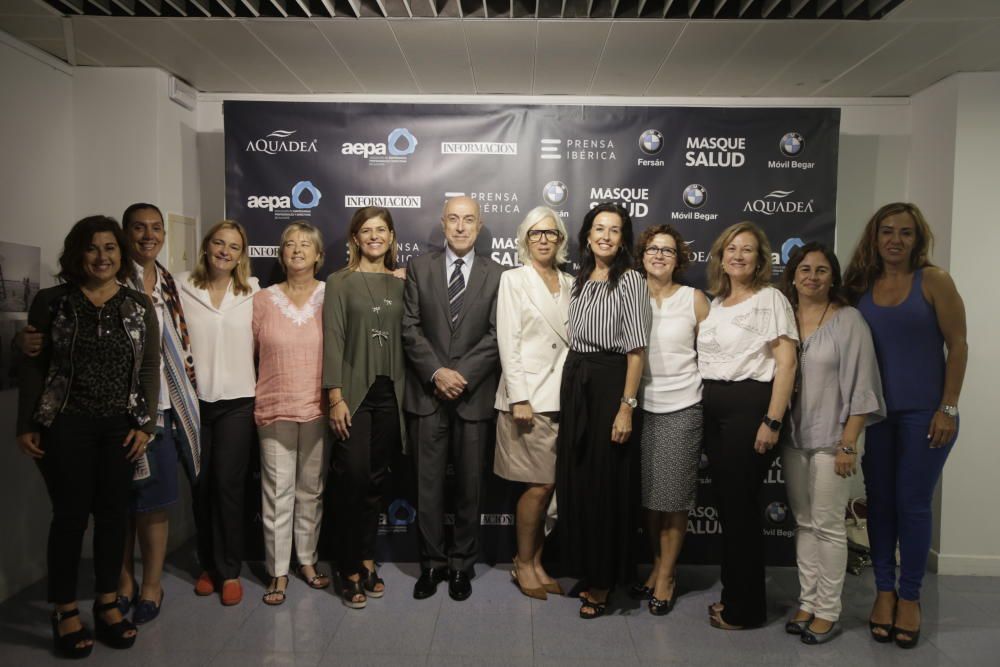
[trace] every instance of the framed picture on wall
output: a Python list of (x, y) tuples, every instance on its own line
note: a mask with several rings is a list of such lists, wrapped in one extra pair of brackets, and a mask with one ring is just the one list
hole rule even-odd
[(27, 312), (31, 301), (40, 286), (40, 247), (30, 246), (0, 241), (0, 312)]
[(17, 388), (17, 368), (16, 359), (23, 356), (16, 352), (13, 346), (14, 335), (20, 330), (27, 325), (27, 313), (19, 313), (0, 312), (0, 391), (5, 391)]

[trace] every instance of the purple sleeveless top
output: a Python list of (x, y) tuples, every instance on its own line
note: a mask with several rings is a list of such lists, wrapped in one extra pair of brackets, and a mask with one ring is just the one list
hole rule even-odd
[(934, 410), (939, 407), (943, 390), (945, 370), (944, 337), (939, 327), (934, 309), (924, 298), (922, 290), (922, 268), (914, 272), (909, 294), (899, 306), (885, 307), (874, 304), (871, 289), (862, 296), (857, 307), (870, 327), (880, 370), (888, 412), (910, 410)]

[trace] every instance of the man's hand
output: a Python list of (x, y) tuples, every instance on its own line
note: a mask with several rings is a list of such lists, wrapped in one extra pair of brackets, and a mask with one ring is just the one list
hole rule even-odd
[(454, 370), (442, 367), (434, 374), (434, 383), (436, 391), (439, 397), (443, 396), (446, 400), (453, 400), (458, 398), (468, 385), (467, 381), (461, 374)]

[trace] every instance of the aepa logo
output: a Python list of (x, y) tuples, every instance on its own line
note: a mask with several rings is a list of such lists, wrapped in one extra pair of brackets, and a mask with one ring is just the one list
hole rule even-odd
[(406, 128), (396, 128), (390, 132), (385, 142), (343, 142), (342, 147), (342, 154), (362, 157), (368, 159), (370, 164), (376, 164), (392, 162), (406, 162), (406, 157), (414, 153), (418, 144), (417, 138)]
[(785, 240), (781, 247), (781, 257), (782, 263), (787, 265), (793, 252), (798, 248), (802, 247), (805, 245), (801, 238), (796, 237), (792, 237)]
[(285, 217), (292, 212), (301, 214), (319, 205), (322, 194), (310, 181), (300, 181), (293, 186), (290, 195), (250, 195), (247, 200), (247, 209), (265, 209), (272, 213), (279, 212), (285, 212), (285, 216), (277, 215), (275, 217)]

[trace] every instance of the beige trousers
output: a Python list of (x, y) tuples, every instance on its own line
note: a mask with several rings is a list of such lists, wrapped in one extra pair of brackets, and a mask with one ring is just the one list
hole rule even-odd
[(288, 575), (293, 539), (299, 564), (314, 565), (317, 560), (317, 548), (322, 512), (322, 499), (328, 464), (328, 448), (325, 443), (327, 427), (326, 420), (321, 418), (310, 422), (277, 421), (259, 428), (261, 464), (262, 517), (267, 569), (272, 577)]

